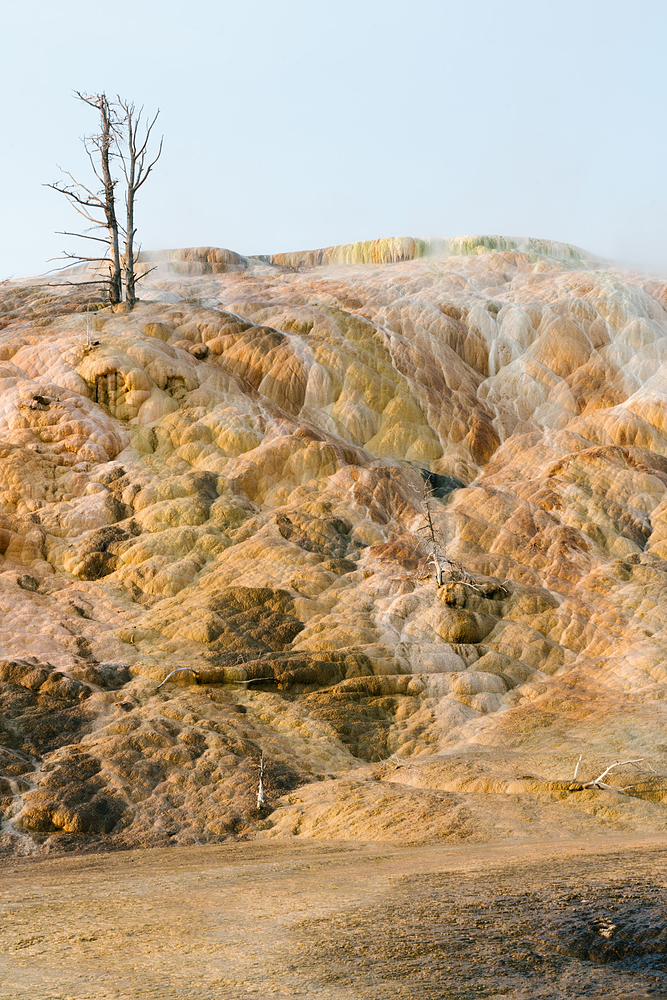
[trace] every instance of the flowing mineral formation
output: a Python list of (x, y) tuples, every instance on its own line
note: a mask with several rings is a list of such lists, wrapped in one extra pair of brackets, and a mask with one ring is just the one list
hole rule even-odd
[[(667, 761), (667, 286), (639, 274), (623, 272), (570, 246), (542, 241), (470, 237), (451, 241), (387, 240), (259, 259), (211, 248), (148, 254), (140, 302), (131, 313), (100, 307), (87, 285), (15, 280), (0, 286), (0, 597), (4, 617), (0, 669), (0, 849), (18, 853), (278, 837), (410, 841), (581, 836), (606, 830), (664, 831)], [(617, 788), (585, 787), (616, 761), (634, 760), (603, 779)], [(439, 586), (434, 576), (434, 554), (444, 568)], [(257, 784), (264, 751), (262, 797)]]

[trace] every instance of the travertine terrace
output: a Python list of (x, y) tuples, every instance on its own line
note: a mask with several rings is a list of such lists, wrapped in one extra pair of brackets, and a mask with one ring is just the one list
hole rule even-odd
[[(229, 838), (329, 838), (404, 842), (574, 836), (606, 830), (665, 830), (667, 694), (667, 286), (617, 269), (563, 244), (471, 237), (437, 244), (405, 239), (257, 259), (209, 248), (160, 254), (133, 313), (99, 308), (88, 287), (19, 280), (0, 285), (0, 597), (3, 615), (0, 738), (1, 848), (7, 852), (214, 842)], [(422, 499), (425, 476), (435, 491), (430, 505), (440, 547), (452, 571), (436, 587)], [(640, 759), (607, 777), (621, 791), (581, 787), (615, 761)], [(267, 763), (266, 807), (256, 808), (257, 765), (262, 749)]]

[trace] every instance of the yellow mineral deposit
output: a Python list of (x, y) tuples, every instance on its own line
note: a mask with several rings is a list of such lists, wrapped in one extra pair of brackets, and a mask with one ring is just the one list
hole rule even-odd
[[(90, 304), (90, 287), (17, 280), (0, 286), (0, 594), (4, 631), (0, 673), (0, 848), (6, 853), (42, 853), (59, 848), (205, 843), (231, 838), (333, 838), (399, 841), (566, 837), (611, 830), (658, 832), (666, 828), (667, 749), (667, 286), (638, 274), (623, 272), (565, 244), (491, 236), (437, 241), (393, 239), (255, 259), (211, 247), (145, 255), (152, 270), (131, 313)], [(424, 478), (443, 575), (437, 587), (423, 491)], [(608, 789), (590, 784), (616, 761), (635, 761), (607, 772)], [(262, 796), (257, 795), (261, 752), (265, 760)]]

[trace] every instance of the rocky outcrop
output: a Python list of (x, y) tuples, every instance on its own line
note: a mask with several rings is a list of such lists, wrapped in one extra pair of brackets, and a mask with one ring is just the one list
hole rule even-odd
[[(664, 829), (661, 777), (665, 769), (667, 534), (667, 391), (661, 368), (667, 357), (667, 291), (661, 283), (615, 271), (562, 244), (472, 236), (437, 247), (425, 241), (393, 240), (293, 255), (251, 259), (213, 248), (165, 253), (133, 313), (97, 307), (86, 287), (7, 283), (0, 290), (0, 596), (2, 603), (0, 786), (5, 850), (216, 840), (230, 836), (481, 837), (582, 831), (601, 824)], [(614, 773), (629, 794), (569, 787), (578, 755), (586, 781), (617, 759), (644, 758), (655, 774), (627, 767)], [(446, 576), (436, 587), (425, 515), (424, 486)], [(268, 806), (256, 807), (257, 766), (264, 751)]]

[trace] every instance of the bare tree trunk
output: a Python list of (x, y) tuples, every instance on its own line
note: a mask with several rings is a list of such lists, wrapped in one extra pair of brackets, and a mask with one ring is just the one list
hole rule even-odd
[(113, 140), (111, 111), (108, 100), (104, 93), (97, 96), (98, 106), (100, 111), (102, 126), (100, 149), (101, 162), (105, 196), (105, 211), (107, 226), (109, 234), (110, 276), (109, 298), (111, 304), (119, 304), (122, 300), (122, 284), (118, 224), (115, 209), (115, 182), (112, 178), (110, 166), (110, 151)]
[(153, 167), (161, 155), (163, 142), (161, 138), (157, 154), (152, 161), (147, 162), (148, 148), (152, 131), (159, 114), (159, 110), (140, 135), (140, 131), (143, 108), (136, 111), (134, 104), (119, 97), (117, 103), (124, 113), (124, 147), (120, 153), (123, 164), (126, 182), (125, 273), (126, 300), (131, 310), (136, 302), (136, 281), (135, 265), (137, 261), (135, 254), (135, 200), (138, 191), (148, 177)]
[(91, 257), (65, 251), (64, 258), (69, 261), (99, 263), (108, 261), (109, 277), (88, 283), (107, 285), (110, 304), (114, 305), (122, 301), (122, 283), (119, 230), (115, 207), (115, 181), (112, 175), (111, 161), (115, 153), (119, 122), (114, 108), (104, 93), (92, 95), (77, 92), (75, 97), (94, 109), (100, 114), (100, 132), (90, 137), (84, 137), (83, 142), (94, 176), (102, 185), (102, 190), (96, 190), (79, 181), (69, 171), (62, 171), (69, 180), (46, 185), (64, 195), (77, 212), (96, 228), (106, 229), (107, 235), (104, 239), (84, 233), (63, 233), (79, 238), (104, 243), (108, 252), (108, 257)]
[(125, 255), (125, 276), (126, 300), (131, 310), (136, 301), (136, 280), (134, 266), (136, 262), (134, 255), (134, 239), (136, 231), (134, 225), (134, 196), (133, 189), (135, 174), (135, 158), (131, 155), (131, 167), (130, 171), (131, 183), (128, 179), (127, 199)]

